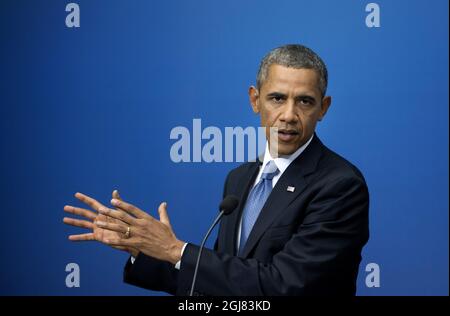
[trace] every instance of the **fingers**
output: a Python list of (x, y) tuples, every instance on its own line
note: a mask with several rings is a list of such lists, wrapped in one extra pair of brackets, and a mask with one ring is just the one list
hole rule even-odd
[(65, 217), (64, 216), (63, 221), (64, 223), (70, 225), (89, 229), (93, 229), (93, 223), (85, 220), (81, 220)]
[(113, 218), (121, 221), (127, 224), (132, 225), (136, 224), (136, 219), (128, 214), (122, 211), (113, 210), (105, 207), (102, 207), (98, 209), (99, 213)]
[(96, 221), (95, 224), (96, 225), (101, 228), (116, 232), (125, 234), (127, 231), (129, 226), (122, 225), (120, 224), (110, 223), (102, 221)]
[(102, 242), (108, 245), (116, 247), (125, 247), (127, 248), (136, 246), (136, 241), (132, 238), (127, 239), (117, 238), (112, 238), (108, 239), (104, 239)]
[(97, 215), (95, 213), (85, 209), (71, 206), (70, 205), (66, 205), (65, 207), (64, 205), (64, 211), (69, 213), (82, 216), (91, 220), (93, 220), (95, 219)]
[(95, 240), (94, 235), (93, 233), (87, 233), (85, 234), (71, 235), (69, 236), (69, 240), (74, 241), (91, 241)]
[(168, 215), (167, 210), (167, 204), (168, 203), (164, 202), (162, 203), (161, 203), (158, 209), (160, 220), (160, 221), (171, 229), (172, 229)]
[(75, 195), (75, 197), (84, 203), (88, 205), (93, 209), (97, 211), (99, 210), (97, 209), (104, 206), (96, 200), (84, 194), (77, 192)]
[(138, 218), (146, 218), (150, 217), (149, 215), (135, 206), (126, 202), (115, 199), (111, 199), (111, 204), (120, 209)]

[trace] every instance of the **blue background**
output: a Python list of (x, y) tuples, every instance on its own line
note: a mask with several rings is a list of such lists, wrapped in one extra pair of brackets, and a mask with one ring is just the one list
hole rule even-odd
[[(72, 244), (65, 238), (82, 230), (62, 224), (64, 204), (80, 205), (72, 195), (78, 190), (108, 203), (112, 189), (119, 189), (123, 197), (153, 214), (161, 201), (167, 200), (173, 227), (180, 239), (198, 243), (215, 216), (226, 174), (237, 163), (173, 163), (170, 159), (170, 130), (178, 125), (192, 129), (192, 118), (201, 118), (203, 126), (259, 126), (259, 119), (251, 112), (246, 89), (253, 83), (260, 60), (270, 49), (288, 43), (302, 43), (316, 51), (327, 63), (330, 77), (328, 94), (334, 96), (332, 107), (318, 128), (318, 135), (325, 144), (357, 165), (365, 175), (371, 194), (370, 222), (371, 238), (364, 250), (358, 283), (358, 295), (448, 295), (448, 188), (448, 1), (376, 1), (381, 7), (381, 28), (368, 28), (365, 24), (367, 1), (271, 1), (251, 0), (77, 1), (81, 10), (81, 28), (65, 27), (67, 1), (10, 1), (0, 3), (0, 29), (1, 215), (0, 233), (1, 245), (0, 294), (15, 295), (142, 295), (157, 294), (122, 283), (122, 271), (127, 255), (96, 243)], [(65, 265), (71, 262), (79, 263), (81, 270), (81, 288), (65, 288)], [(366, 288), (364, 267), (371, 262), (379, 263), (381, 270), (381, 288)]]

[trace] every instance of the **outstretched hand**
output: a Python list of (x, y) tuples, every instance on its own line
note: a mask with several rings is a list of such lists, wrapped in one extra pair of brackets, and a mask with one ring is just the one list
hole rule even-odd
[(109, 218), (116, 220), (116, 222), (108, 221), (104, 221), (99, 219), (95, 220), (95, 225), (116, 234), (103, 238), (102, 242), (115, 247), (134, 248), (147, 255), (161, 260), (170, 262), (174, 264), (181, 259), (181, 252), (185, 243), (177, 239), (171, 226), (167, 212), (167, 205), (165, 202), (161, 203), (158, 209), (160, 220), (156, 219), (137, 207), (124, 201), (113, 198), (110, 203), (117, 208), (114, 210), (102, 206), (98, 208), (98, 212)]
[[(109, 244), (104, 241), (107, 240), (121, 238), (125, 237), (123, 233), (105, 229), (96, 225), (96, 221), (119, 225), (124, 223), (118, 219), (98, 213), (99, 208), (105, 208), (105, 206), (96, 200), (88, 196), (81, 193), (76, 193), (75, 197), (89, 206), (93, 211), (86, 209), (68, 205), (64, 206), (64, 211), (72, 214), (81, 216), (86, 218), (82, 220), (69, 217), (64, 217), (63, 222), (69, 225), (85, 228), (91, 231), (89, 233), (70, 235), (68, 240), (75, 241), (98, 241), (111, 246), (116, 249), (117, 249), (129, 252), (132, 256), (136, 257), (138, 255), (139, 251), (135, 248), (127, 246)], [(112, 198), (120, 201), (121, 199), (117, 190), (112, 191)]]

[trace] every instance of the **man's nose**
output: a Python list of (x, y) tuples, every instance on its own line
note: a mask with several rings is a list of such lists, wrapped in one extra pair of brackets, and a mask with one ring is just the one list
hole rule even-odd
[(284, 107), (281, 114), (280, 119), (282, 122), (291, 123), (296, 123), (298, 120), (297, 114), (297, 110), (295, 107), (295, 106), (294, 102), (287, 102)]

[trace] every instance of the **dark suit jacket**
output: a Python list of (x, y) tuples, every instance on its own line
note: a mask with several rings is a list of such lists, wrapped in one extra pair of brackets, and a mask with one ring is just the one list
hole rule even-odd
[[(196, 284), (197, 295), (355, 295), (356, 282), (362, 249), (369, 237), (368, 222), (369, 194), (363, 175), (356, 167), (324, 146), (316, 135), (300, 156), (289, 165), (274, 187), (260, 214), (246, 243), (242, 257), (238, 257), (236, 247), (237, 231), (246, 198), (259, 170), (259, 162), (246, 163), (231, 171), (227, 176), (223, 195), (236, 195), (241, 201), (236, 210), (222, 220), (214, 250), (204, 249)], [(181, 260), (181, 270), (176, 270), (171, 264), (140, 254), (133, 265), (129, 262), (125, 265), (124, 281), (138, 286), (179, 295), (187, 295), (190, 288), (199, 247), (188, 243)], [(288, 186), (296, 187), (294, 192), (287, 191)]]

